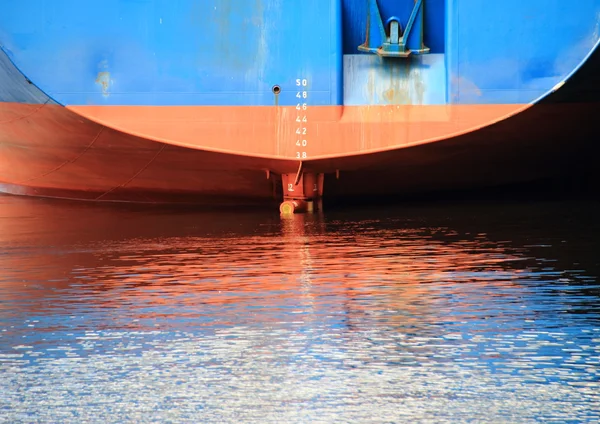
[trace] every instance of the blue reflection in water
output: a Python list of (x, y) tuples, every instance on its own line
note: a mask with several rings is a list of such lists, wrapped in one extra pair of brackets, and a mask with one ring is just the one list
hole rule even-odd
[(405, 421), (460, 422), (594, 421), (600, 418), (600, 320), (597, 204), (478, 205), (337, 212), (286, 219), (263, 213), (232, 214), (57, 202), (0, 197), (0, 418), (9, 422), (214, 422), (401, 422)]

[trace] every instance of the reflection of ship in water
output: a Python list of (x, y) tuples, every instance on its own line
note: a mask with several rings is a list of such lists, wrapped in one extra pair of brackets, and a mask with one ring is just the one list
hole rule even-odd
[[(459, 234), (450, 228), (413, 225), (402, 228), (378, 219), (351, 221), (324, 221), (322, 215), (297, 215), (282, 222), (282, 234), (287, 246), (296, 246), (296, 249), (286, 249), (290, 262), (300, 263), (297, 279), (315, 312), (317, 322), (322, 314), (332, 310), (334, 304), (338, 306), (338, 313), (343, 315), (344, 325), (351, 329), (367, 330), (378, 321), (384, 320), (389, 326), (410, 331), (428, 327), (433, 319), (441, 324), (454, 319), (439, 309), (449, 302), (461, 302), (466, 310), (472, 307), (475, 315), (479, 305), (489, 303), (490, 297), (513, 297), (512, 286), (519, 284), (518, 280), (528, 274), (527, 270), (514, 265), (523, 259), (516, 250), (500, 246), (495, 246), (482, 235), (474, 240), (451, 240)], [(524, 304), (523, 299), (515, 299), (517, 309)], [(520, 294), (526, 294), (528, 290), (524, 286)], [(317, 309), (322, 303), (321, 314)]]
[(14, 194), (108, 201), (270, 205), (275, 199), (285, 199), (290, 210), (295, 202), (323, 199), (354, 201), (375, 196), (389, 201), (398, 196), (465, 189), (488, 189), (501, 185), (569, 179), (595, 170), (598, 92), (600, 2), (596, 0), (519, 0), (493, 1), (471, 0), (319, 0), (288, 1), (178, 0), (115, 1), (115, 6), (99, 7), (79, 0), (43, 1), (4, 1), (0, 21), (0, 191)]
[(20, 218), (19, 225), (3, 225), (1, 236), (5, 253), (0, 261), (3, 272), (2, 298), (21, 304), (28, 316), (91, 314), (101, 327), (149, 329), (164, 325), (187, 329), (239, 325), (305, 325), (310, 327), (334, 324), (350, 328), (366, 326), (374, 320), (386, 320), (390, 326), (416, 329), (454, 319), (446, 310), (456, 310), (458, 302), (465, 313), (462, 318), (477, 319), (479, 308), (486, 308), (493, 316), (493, 304), (519, 309), (526, 304), (530, 289), (525, 285), (514, 288), (533, 276), (524, 250), (493, 241), (484, 233), (467, 235), (454, 229), (451, 222), (405, 219), (341, 218), (331, 215), (297, 215), (281, 220), (278, 216), (266, 217), (260, 214), (230, 215), (220, 213), (126, 210), (117, 208), (55, 207), (53, 203), (14, 202), (10, 205)]
[[(0, 199), (0, 369), (6, 386), (3, 399), (15, 422), (37, 407), (40, 417), (71, 416), (74, 405), (86, 416), (123, 410), (129, 416), (178, 417), (186, 421), (240, 420), (240, 410), (252, 418), (240, 421), (288, 421), (283, 416), (310, 422), (342, 413), (351, 421), (386, 420), (400, 415), (418, 421), (427, 414), (451, 418), (466, 416), (495, 421), (514, 421), (514, 417), (580, 417), (597, 401), (597, 347), (593, 342), (598, 321), (597, 296), (585, 296), (579, 287), (559, 291), (561, 269), (573, 269), (550, 261), (561, 254), (546, 247), (541, 255), (533, 257), (534, 245), (546, 246), (565, 239), (561, 233), (575, 234), (563, 218), (549, 223), (519, 207), (515, 210), (521, 221), (510, 219), (504, 209), (498, 218), (505, 226), (490, 225), (489, 210), (395, 211), (389, 216), (362, 214), (295, 215), (288, 220), (256, 214), (236, 215), (113, 208), (55, 207), (53, 203)], [(574, 307), (577, 302), (587, 302), (588, 309)], [(472, 216), (485, 216), (486, 225)]]

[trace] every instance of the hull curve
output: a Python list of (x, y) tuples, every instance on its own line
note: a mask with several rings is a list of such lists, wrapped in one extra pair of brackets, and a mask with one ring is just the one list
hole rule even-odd
[[(353, 0), (331, 0), (322, 13), (335, 21), (326, 31), (314, 35), (330, 41), (317, 49), (312, 60), (304, 43), (298, 53), (304, 72), (288, 71), (287, 52), (271, 51), (272, 56), (283, 60), (280, 69), (273, 66), (264, 50), (238, 51), (236, 60), (224, 51), (203, 54), (207, 70), (218, 64), (225, 66), (227, 78), (211, 74), (206, 87), (193, 73), (166, 75), (168, 68), (153, 69), (152, 77), (138, 88), (133, 81), (138, 71), (111, 64), (115, 59), (102, 59), (103, 68), (92, 71), (94, 87), (68, 91), (63, 82), (40, 74), (34, 67), (46, 53), (45, 40), (19, 45), (18, 33), (11, 34), (11, 22), (0, 19), (0, 36), (5, 38), (0, 55), (0, 191), (15, 194), (100, 201), (175, 202), (214, 204), (264, 204), (293, 195), (284, 190), (290, 180), (297, 186), (303, 174), (324, 177), (326, 197), (348, 198), (373, 195), (394, 197), (416, 192), (473, 188), (565, 177), (594, 165), (596, 121), (593, 111), (598, 106), (600, 7), (589, 1), (570, 17), (584, 16), (586, 8), (599, 14), (587, 34), (573, 32), (571, 52), (564, 60), (568, 68), (557, 69), (557, 56), (548, 61), (550, 71), (538, 69), (531, 59), (550, 55), (540, 48), (511, 71), (509, 57), (500, 52), (493, 60), (505, 59), (505, 72), (481, 76), (486, 54), (476, 40), (458, 42), (458, 14), (469, 10), (471, 0), (431, 1), (429, 10), (445, 12), (445, 30), (430, 36), (431, 54), (397, 61), (349, 51), (346, 42), (357, 34), (343, 39), (340, 28), (356, 21), (357, 17), (346, 13)], [(283, 29), (267, 26), (261, 31), (247, 29), (263, 42)], [(80, 68), (73, 85), (85, 87), (88, 69)], [(223, 20), (210, 27), (192, 26), (193, 31), (222, 31)], [(149, 45), (159, 50), (173, 45), (173, 40)], [(381, 13), (388, 13), (392, 3), (380, 0)], [(229, 12), (218, 19), (235, 21), (235, 12)], [(203, 5), (223, 5), (227, 1), (205, 0)], [(436, 16), (425, 15), (420, 31)], [(244, 56), (260, 61), (244, 65)], [(21, 6), (14, 6), (13, 17), (19, 17)], [(532, 24), (525, 29), (533, 31), (540, 27)], [(246, 13), (259, 13), (249, 5)], [(58, 42), (67, 40), (57, 32)], [(131, 41), (141, 35), (131, 32)], [(215, 80), (224, 85), (209, 86)]]

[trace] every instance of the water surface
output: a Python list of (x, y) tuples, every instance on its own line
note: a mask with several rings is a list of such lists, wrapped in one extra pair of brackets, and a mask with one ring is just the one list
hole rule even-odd
[(406, 205), (402, 207), (329, 212), (283, 219), (273, 212), (234, 212), (77, 203), (0, 196), (0, 422), (13, 422), (594, 422), (600, 419), (600, 258), (599, 204), (593, 202)]

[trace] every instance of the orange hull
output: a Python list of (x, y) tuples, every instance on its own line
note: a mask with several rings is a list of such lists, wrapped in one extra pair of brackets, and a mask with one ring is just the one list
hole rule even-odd
[(239, 203), (262, 201), (273, 198), (273, 179), (267, 179), (265, 170), (271, 168), (272, 161), (187, 149), (160, 143), (110, 129), (85, 119), (59, 106), (49, 105), (44, 106), (0, 103), (0, 157), (0, 177), (4, 190), (11, 193), (92, 200), (156, 202), (170, 201), (219, 202), (235, 201)]
[[(358, 155), (407, 147), (440, 140), (472, 131), (506, 118), (529, 107), (525, 105), (426, 105), (360, 106), (311, 106), (305, 111), (298, 112), (295, 107), (199, 106), (71, 106), (67, 108), (95, 122), (125, 133), (167, 144), (190, 148), (241, 155), (279, 159), (305, 159), (310, 160)], [(307, 140), (306, 146), (296, 145), (298, 140)], [(296, 123), (297, 117), (306, 118), (306, 122)], [(301, 135), (295, 132), (301, 128)]]
[[(280, 117), (286, 114), (286, 108), (165, 108), (93, 107), (75, 108), (77, 113), (56, 105), (34, 105), (15, 103), (0, 103), (0, 179), (3, 191), (18, 194), (105, 201), (223, 203), (262, 203), (281, 198), (281, 174), (296, 174), (299, 162), (294, 157), (292, 124)], [(304, 171), (326, 174), (325, 196), (390, 195), (424, 190), (466, 188), (536, 179), (556, 173), (570, 152), (578, 155), (593, 132), (595, 118), (588, 104), (549, 104), (536, 106), (511, 118), (473, 132), (495, 116), (515, 113), (520, 106), (425, 106), (345, 108), (338, 122), (333, 119), (338, 108), (323, 108), (321, 112), (314, 112), (308, 129), (314, 135), (304, 163)], [(104, 120), (116, 128), (101, 125)]]
[[(581, 168), (581, 158), (592, 157), (589, 140), (595, 136), (596, 118), (592, 115), (600, 98), (597, 92), (588, 105), (583, 94), (599, 87), (600, 45), (596, 20), (600, 7), (596, 0), (586, 0), (576, 7), (566, 0), (544, 5), (544, 0), (533, 0), (545, 14), (530, 15), (530, 7), (498, 5), (492, 2), (482, 8), (477, 0), (419, 2), (403, 11), (393, 0), (311, 1), (313, 9), (290, 2), (273, 2), (268, 6), (245, 2), (234, 9), (219, 0), (201, 2), (186, 0), (174, 7), (151, 0), (115, 11), (94, 9), (71, 0), (59, 6), (12, 1), (0, 18), (0, 192), (104, 201), (229, 203), (259, 203), (284, 197), (291, 209), (310, 209), (326, 197), (392, 196), (418, 191), (481, 187), (571, 174), (570, 167)], [(236, 27), (243, 41), (231, 42)], [(189, 22), (192, 15), (204, 17), (199, 21)]]

